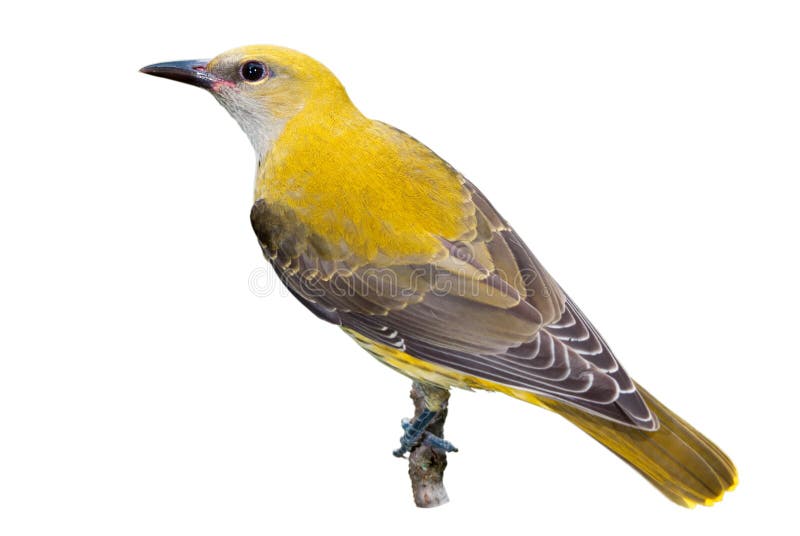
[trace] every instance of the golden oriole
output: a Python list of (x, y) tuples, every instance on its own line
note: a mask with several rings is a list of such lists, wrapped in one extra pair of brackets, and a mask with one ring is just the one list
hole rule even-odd
[[(737, 484), (736, 469), (728, 457), (715, 445), (631, 380), (597, 331), (475, 185), (424, 145), (395, 127), (367, 118), (354, 106), (340, 82), (324, 65), (294, 50), (272, 46), (248, 46), (228, 51), (209, 61), (168, 62), (147, 66), (141, 71), (206, 88), (232, 114), (251, 141), (259, 158), (251, 222), (264, 253), (291, 293), (318, 317), (338, 325), (378, 360), (417, 381), (445, 388), (454, 386), (498, 391), (559, 413), (625, 460), (674, 502), (686, 506), (711, 505)], [(427, 424), (417, 421), (406, 438), (411, 448)]]

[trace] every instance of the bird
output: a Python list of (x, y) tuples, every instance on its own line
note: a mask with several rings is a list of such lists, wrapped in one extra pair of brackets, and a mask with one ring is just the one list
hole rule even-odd
[[(175, 61), (148, 65), (141, 72), (193, 85), (208, 90), (239, 124), (255, 150), (257, 166), (251, 224), (263, 253), (286, 287), (314, 316), (338, 326), (376, 359), (424, 386), (446, 390), (455, 387), (496, 391), (560, 414), (628, 463), (671, 501), (683, 506), (713, 505), (738, 484), (735, 465), (717, 446), (630, 378), (602, 336), (485, 196), (476, 186), (424, 144), (397, 128), (363, 115), (351, 100), (339, 79), (325, 65), (298, 51), (273, 45), (252, 45), (229, 50), (210, 60)], [(454, 445), (427, 432), (427, 427), (443, 407), (431, 396), (420, 416), (404, 424), (405, 431), (395, 455), (401, 456), (427, 438), (434, 447), (455, 452)]]

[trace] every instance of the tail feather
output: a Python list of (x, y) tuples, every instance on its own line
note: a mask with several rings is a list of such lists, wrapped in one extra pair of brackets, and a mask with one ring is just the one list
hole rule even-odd
[[(531, 396), (525, 397), (527, 401), (542, 405), (560, 414), (593, 437), (637, 470), (660, 491), (675, 503), (691, 508), (698, 504), (709, 506), (721, 500), (725, 492), (733, 489), (738, 481), (736, 468), (731, 461), (717, 446), (686, 422), (672, 412), (641, 387), (636, 386), (644, 400), (660, 421), (660, 428), (656, 431), (646, 431), (615, 423), (560, 402), (542, 399), (530, 400)], [(522, 392), (515, 392), (513, 395), (523, 399)]]

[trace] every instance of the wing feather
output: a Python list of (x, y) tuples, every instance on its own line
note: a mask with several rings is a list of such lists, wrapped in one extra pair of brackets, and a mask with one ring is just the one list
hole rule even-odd
[(488, 201), (472, 184), (460, 178), (475, 211), (474, 227), (465, 237), (439, 237), (443, 250), (426, 262), (397, 260), (383, 263), (367, 262), (352, 255), (343, 242), (333, 245), (319, 236), (286, 207), (269, 205), (261, 199), (254, 205), (250, 218), (265, 254), (291, 292), (319, 317), (342, 326), (365, 338), (402, 351), (418, 359), (482, 379), (556, 399), (617, 422), (643, 429), (657, 429), (658, 423), (605, 341)]

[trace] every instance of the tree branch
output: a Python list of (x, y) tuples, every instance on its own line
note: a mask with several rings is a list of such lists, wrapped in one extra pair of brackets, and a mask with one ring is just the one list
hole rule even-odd
[[(443, 483), (443, 474), (448, 462), (445, 451), (435, 449), (423, 443), (411, 450), (409, 457), (409, 475), (411, 480), (414, 499), (416, 506), (423, 508), (436, 507), (447, 503), (449, 499)], [(448, 411), (447, 407), (450, 395), (448, 390), (414, 381), (410, 395), (415, 407), (415, 419), (427, 407), (438, 412), (427, 428), (429, 432), (441, 438), (445, 437), (443, 430)]]

